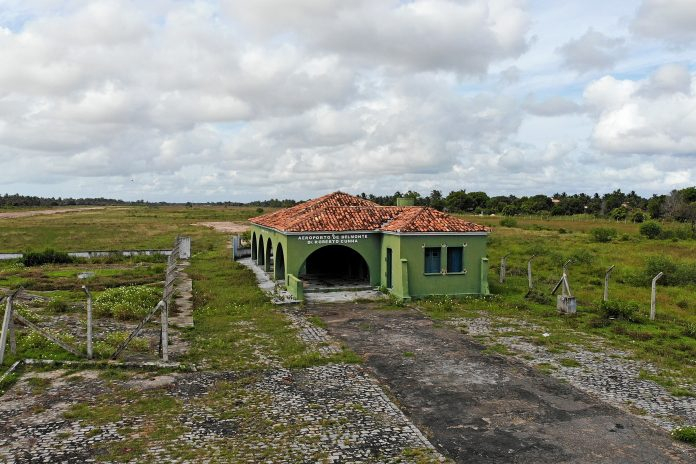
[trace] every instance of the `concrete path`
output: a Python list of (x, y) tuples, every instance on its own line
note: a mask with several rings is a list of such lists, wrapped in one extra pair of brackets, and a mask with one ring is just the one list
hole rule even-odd
[(484, 352), (484, 348), (450, 327), (437, 325), (416, 311), (375, 310), (368, 305), (318, 305), (310, 307), (310, 312), (319, 316), (327, 323), (329, 334), (339, 338), (365, 358), (367, 364), (390, 389), (405, 412), (443, 454), (461, 463), (696, 463), (694, 449), (671, 440), (665, 432), (638, 417), (615, 408), (567, 384), (542, 374), (515, 360)]

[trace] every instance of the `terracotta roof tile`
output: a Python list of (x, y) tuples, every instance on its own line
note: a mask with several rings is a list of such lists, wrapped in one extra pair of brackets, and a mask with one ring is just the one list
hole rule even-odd
[(330, 232), (349, 231), (431, 232), (488, 232), (486, 227), (454, 217), (431, 208), (410, 206), (408, 207), (382, 206), (365, 199), (340, 192), (335, 192), (292, 207), (249, 219), (252, 223), (287, 232), (301, 232), (324, 231)]

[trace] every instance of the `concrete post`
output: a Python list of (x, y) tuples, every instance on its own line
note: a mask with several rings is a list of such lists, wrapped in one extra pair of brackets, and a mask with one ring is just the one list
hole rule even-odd
[(528, 271), (528, 287), (530, 291), (533, 287), (532, 268), (532, 260), (536, 257), (536, 253), (535, 255), (532, 255), (528, 261), (527, 269)]
[(162, 362), (168, 362), (168, 314), (169, 302), (164, 299), (164, 304), (160, 311), (161, 315), (161, 346)]
[(509, 255), (508, 253), (501, 258), (500, 270), (499, 275), (499, 283), (504, 283), (506, 276), (506, 260)]
[(615, 266), (613, 264), (612, 266), (608, 268), (605, 275), (604, 286), (603, 301), (608, 301), (608, 291), (609, 281), (610, 275)]
[(191, 237), (185, 236), (181, 236), (183, 237), (179, 237), (179, 259), (189, 259), (191, 255)]
[(87, 347), (87, 355), (88, 359), (93, 359), (93, 348), (92, 341), (93, 337), (92, 330), (92, 297), (91, 293), (87, 287), (83, 285), (82, 288), (85, 293), (87, 297), (87, 341), (86, 339)]
[(488, 258), (484, 257), (481, 260), (481, 264), (480, 287), (480, 291), (481, 295), (486, 295), (490, 294), (488, 279), (488, 271), (489, 263)]
[(401, 298), (410, 300), (411, 296), (410, 296), (408, 276), (408, 259), (401, 259), (401, 274), (403, 294)]
[(241, 236), (237, 235), (232, 237), (232, 259), (235, 260), (237, 259), (239, 246), (240, 246), (240, 237)]
[(650, 320), (654, 320), (656, 312), (656, 282), (663, 276), (663, 272), (659, 272), (652, 280), (651, 299)]
[(0, 366), (4, 361), (4, 357), (7, 341), (8, 334), (12, 322), (13, 314), (13, 300), (18, 291), (14, 291), (16, 292), (11, 293), (7, 298), (5, 311), (3, 319), (2, 330), (0, 333)]

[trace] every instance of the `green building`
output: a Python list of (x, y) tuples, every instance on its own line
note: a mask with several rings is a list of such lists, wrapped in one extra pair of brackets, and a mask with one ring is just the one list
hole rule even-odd
[(486, 246), (488, 232), (487, 228), (427, 207), (416, 207), (406, 199), (400, 199), (397, 206), (381, 206), (365, 199), (340, 192), (336, 192), (301, 204), (251, 219), (252, 259), (276, 280), (284, 282), (290, 292), (298, 299), (304, 299), (304, 292), (314, 289), (349, 288), (353, 289), (383, 287), (401, 300), (436, 295), (488, 294)]

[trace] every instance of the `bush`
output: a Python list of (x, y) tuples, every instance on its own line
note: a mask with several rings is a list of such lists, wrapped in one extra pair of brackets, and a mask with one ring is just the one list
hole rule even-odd
[(108, 289), (103, 292), (95, 299), (94, 306), (95, 312), (102, 315), (111, 316), (123, 320), (138, 320), (145, 316), (159, 301), (161, 296), (160, 292), (157, 288), (145, 286), (129, 286)]
[(604, 243), (610, 242), (614, 238), (618, 235), (617, 229), (611, 228), (600, 227), (598, 228), (593, 228), (590, 232), (593, 241)]
[(500, 225), (504, 227), (517, 227), (518, 224), (516, 219), (510, 217), (506, 217), (500, 220)]
[(641, 211), (636, 211), (632, 216), (632, 221), (636, 223), (642, 223), (645, 221), (646, 217), (645, 213)]
[(48, 303), (47, 308), (50, 312), (55, 313), (64, 313), (69, 311), (70, 307), (66, 301), (61, 299), (53, 299)]
[(21, 261), (25, 266), (37, 266), (45, 264), (64, 264), (71, 263), (75, 260), (65, 252), (58, 252), (52, 249), (47, 249), (41, 252), (35, 252), (29, 251), (23, 254)]
[(600, 305), (600, 310), (603, 316), (607, 319), (611, 318), (625, 320), (633, 322), (639, 322), (638, 311), (638, 305), (634, 302), (625, 302), (614, 300), (610, 300), (608, 301), (602, 301)]
[(647, 258), (646, 263), (645, 274), (644, 278), (646, 283), (650, 283), (651, 279), (661, 271), (665, 274), (658, 282), (658, 284), (667, 285), (685, 285), (696, 284), (696, 264), (680, 264), (676, 263), (670, 258), (666, 256), (654, 256)]
[(654, 221), (650, 221), (643, 223), (640, 227), (640, 234), (645, 236), (651, 239), (657, 238), (662, 232), (662, 228), (660, 224)]
[(671, 435), (673, 439), (692, 444), (696, 444), (696, 427), (692, 426), (686, 426), (684, 427), (679, 427), (672, 430)]
[(550, 296), (536, 289), (532, 289), (525, 295), (525, 299), (532, 301), (539, 304), (551, 304), (552, 300)]

